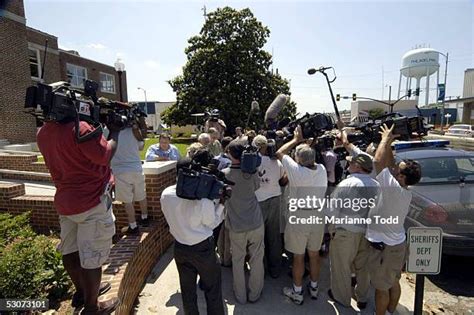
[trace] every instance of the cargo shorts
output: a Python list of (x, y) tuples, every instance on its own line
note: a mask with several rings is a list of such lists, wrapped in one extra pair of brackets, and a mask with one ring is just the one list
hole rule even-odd
[(372, 285), (377, 289), (387, 291), (401, 278), (401, 272), (407, 257), (407, 248), (406, 241), (402, 243), (394, 246), (385, 245), (385, 249), (380, 250), (370, 247), (369, 257), (368, 261), (369, 265), (370, 275)]
[(99, 204), (85, 212), (74, 215), (59, 215), (61, 231), (60, 235), (61, 239), (58, 249), (62, 255), (67, 255), (75, 252), (79, 252), (81, 267), (85, 269), (93, 269), (100, 268), (108, 258), (112, 244), (112, 238), (115, 233), (115, 217), (112, 211), (112, 200), (109, 194), (105, 194), (101, 196)]
[(116, 200), (120, 201), (124, 203), (131, 203), (135, 201), (141, 201), (146, 198), (145, 183), (145, 177), (143, 173), (135, 172), (129, 172), (123, 173), (115, 174), (115, 192)]

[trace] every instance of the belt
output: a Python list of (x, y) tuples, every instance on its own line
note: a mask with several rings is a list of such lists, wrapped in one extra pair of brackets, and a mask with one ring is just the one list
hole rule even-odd
[(175, 247), (186, 249), (191, 249), (196, 248), (204, 246), (202, 245), (214, 244), (214, 238), (211, 234), (211, 236), (204, 240), (198, 243), (193, 245), (189, 245), (183, 244), (175, 240)]

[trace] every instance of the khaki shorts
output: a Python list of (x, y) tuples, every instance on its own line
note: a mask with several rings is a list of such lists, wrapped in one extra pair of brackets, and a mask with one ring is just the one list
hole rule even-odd
[(401, 276), (401, 271), (405, 263), (407, 255), (407, 247), (405, 242), (392, 246), (385, 245), (385, 249), (381, 251), (370, 246), (369, 259), (368, 258), (371, 282), (374, 287), (379, 290), (389, 290)]
[(146, 198), (145, 183), (145, 177), (143, 173), (131, 172), (122, 173), (115, 175), (115, 190), (116, 200), (120, 201), (124, 203), (131, 203), (134, 201), (141, 201)]
[(294, 225), (287, 222), (284, 235), (285, 249), (290, 252), (297, 255), (301, 254), (305, 254), (306, 250), (307, 249), (314, 252), (319, 251), (321, 247), (323, 239), (325, 224)]
[(103, 195), (99, 204), (93, 208), (85, 212), (78, 214), (65, 216), (59, 215), (61, 231), (60, 235), (61, 239), (58, 249), (63, 255), (79, 252), (81, 267), (85, 269), (93, 269), (100, 268), (108, 258), (112, 244), (112, 238), (115, 233), (115, 217), (112, 211), (112, 205), (111, 198), (107, 195)]

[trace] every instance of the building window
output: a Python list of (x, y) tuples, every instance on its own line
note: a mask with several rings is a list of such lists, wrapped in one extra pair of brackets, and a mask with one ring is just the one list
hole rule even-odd
[(71, 86), (78, 88), (84, 88), (84, 81), (87, 80), (87, 69), (83, 67), (71, 64), (67, 64), (67, 75), (68, 79), (71, 84)]
[(101, 92), (103, 92), (115, 94), (115, 76), (107, 73), (102, 73), (101, 71), (100, 76), (100, 88)]
[(40, 58), (39, 49), (29, 48), (29, 53), (30, 71), (31, 77), (39, 79), (41, 76)]

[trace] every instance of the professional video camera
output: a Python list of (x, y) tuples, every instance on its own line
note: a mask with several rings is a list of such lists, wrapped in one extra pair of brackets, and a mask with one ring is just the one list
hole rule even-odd
[(217, 169), (218, 161), (212, 160), (210, 164), (206, 167), (201, 166), (199, 163), (192, 162), (189, 168), (180, 169), (178, 172), (178, 176), (176, 189), (176, 193), (178, 197), (191, 200), (198, 200), (205, 198), (213, 200), (222, 198), (227, 199), (231, 197), (231, 193), (232, 191), (230, 185), (236, 184), (226, 179), (224, 174)]
[(260, 154), (258, 153), (259, 149), (255, 147), (250, 144), (245, 145), (245, 146), (241, 156), (240, 166), (243, 173), (252, 174), (256, 173), (257, 172), (257, 168), (261, 165), (261, 161), (262, 161)]
[(399, 113), (391, 113), (379, 117), (355, 128), (357, 132), (348, 135), (348, 141), (361, 147), (361, 149), (371, 143), (379, 143), (381, 140), (381, 136), (379, 133), (382, 127), (385, 123), (389, 128), (394, 124), (393, 135), (399, 135), (398, 140), (409, 140), (414, 137), (419, 136), (426, 135), (428, 130), (425, 126), (422, 115), (411, 117), (404, 116)]
[(220, 115), (220, 111), (217, 109), (212, 109), (211, 111), (207, 112), (206, 113), (206, 117), (211, 121), (218, 121)]
[[(35, 116), (41, 123), (46, 120), (60, 122), (75, 121), (77, 126), (76, 131), (76, 137), (78, 142), (82, 142), (102, 134), (102, 128), (100, 124), (113, 125), (120, 129), (126, 127), (141, 117), (147, 116), (136, 106), (130, 106), (129, 104), (115, 101), (111, 101), (105, 98), (97, 98), (98, 83), (90, 80), (85, 80), (84, 85), (84, 89), (80, 90), (71, 88), (69, 83), (62, 81), (50, 84), (37, 83), (37, 86), (31, 86), (27, 88), (25, 104), (26, 112)], [(94, 127), (94, 131), (84, 136), (80, 136), (78, 126), (80, 121), (85, 121)]]
[(292, 140), (294, 132), (298, 125), (301, 125), (303, 136), (306, 139), (319, 137), (327, 131), (329, 131), (333, 129), (335, 125), (334, 120), (331, 116), (326, 114), (317, 113), (311, 114), (307, 113), (300, 118), (290, 122), (286, 125), (283, 129), (286, 134), (286, 141)]

